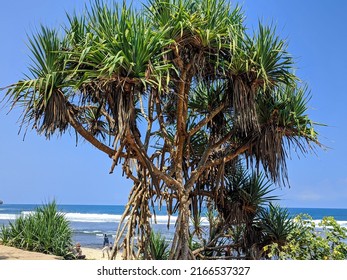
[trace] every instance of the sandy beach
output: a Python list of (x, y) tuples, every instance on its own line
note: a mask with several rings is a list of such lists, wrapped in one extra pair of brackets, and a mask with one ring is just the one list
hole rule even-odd
[[(62, 260), (62, 258), (57, 256), (44, 254), (41, 253), (31, 252), (24, 250), (19, 249), (12, 247), (1, 245), (0, 246), (0, 260)], [(104, 258), (102, 258), (102, 253), (101, 249), (89, 248), (83, 248), (82, 246), (82, 253), (87, 256), (86, 257), (87, 260), (107, 260), (107, 256), (106, 254)], [(115, 259), (120, 260), (122, 260), (120, 256)]]

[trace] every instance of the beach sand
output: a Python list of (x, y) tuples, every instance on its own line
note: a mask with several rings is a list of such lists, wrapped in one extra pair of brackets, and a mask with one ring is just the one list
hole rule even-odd
[[(31, 252), (24, 250), (19, 249), (12, 247), (1, 245), (0, 246), (0, 260), (63, 260), (61, 259), (63, 258), (52, 255), (43, 254), (41, 253)], [(82, 247), (82, 254), (86, 255), (86, 259), (89, 260), (107, 260), (107, 256), (106, 254), (104, 258), (102, 258), (102, 253), (101, 249), (98, 249)], [(117, 256), (116, 260), (121, 260), (121, 256)]]
[[(101, 249), (89, 248), (85, 247), (83, 248), (82, 246), (82, 254), (85, 255), (86, 255), (86, 259), (91, 260), (108, 260), (107, 253), (105, 253), (104, 259), (102, 256), (102, 251)], [(121, 255), (122, 254), (117, 254), (116, 259), (117, 260), (122, 260)], [(110, 253), (111, 255), (111, 252)]]

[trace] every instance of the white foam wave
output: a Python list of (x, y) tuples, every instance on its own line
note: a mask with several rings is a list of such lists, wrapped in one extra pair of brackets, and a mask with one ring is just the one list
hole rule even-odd
[(82, 230), (84, 231), (80, 231), (85, 234), (90, 234), (103, 235), (103, 233), (99, 230), (90, 231), (86, 230)]
[[(311, 220), (314, 222), (317, 229), (323, 229), (323, 226), (319, 224), (323, 221), (321, 220)], [(347, 221), (336, 221), (338, 225), (339, 224), (342, 227), (347, 228)], [(329, 226), (327, 228), (331, 229), (333, 227)]]
[[(73, 222), (79, 222), (102, 223), (119, 223), (121, 219), (122, 215), (110, 214), (103, 214), (81, 213), (64, 213), (68, 221)], [(151, 220), (152, 224), (167, 225), (168, 221), (168, 217), (165, 215), (157, 215), (155, 219), (153, 215)], [(20, 216), (17, 214), (0, 214), (0, 220), (14, 220)], [(206, 227), (209, 223), (206, 217), (201, 217), (201, 225)], [(170, 216), (170, 225), (174, 225), (177, 220), (177, 216)], [(347, 228), (347, 221), (336, 221), (341, 226)], [(318, 224), (322, 221), (317, 219), (313, 221), (318, 229), (321, 228)], [(21, 214), (25, 216), (34, 213), (31, 211), (23, 211)]]
[[(90, 222), (94, 223), (111, 222), (119, 222), (121, 219), (122, 215), (104, 214), (96, 214), (76, 213), (64, 213), (64, 214), (68, 221), (73, 222)], [(20, 215), (27, 216), (35, 212), (31, 211), (22, 211), (22, 213), (20, 214), (0, 214), (0, 220), (14, 220), (20, 216)]]
[[(152, 217), (151, 221), (152, 221), (153, 224), (164, 225), (166, 225), (168, 222), (168, 217), (166, 216), (156, 216), (156, 218)], [(206, 217), (202, 217), (200, 220), (200, 224), (203, 226), (209, 225), (209, 223)], [(170, 225), (175, 224), (177, 220), (177, 217), (175, 216), (171, 216), (170, 219)]]
[[(106, 214), (95, 214), (73, 213), (66, 213), (65, 216), (69, 221), (74, 222), (81, 222), (102, 223), (109, 223), (107, 222), (114, 223), (114, 222), (118, 223), (121, 221), (122, 215)], [(154, 223), (161, 225), (166, 225), (168, 222), (168, 217), (166, 216), (156, 216), (155, 220), (153, 216), (151, 220), (151, 221), (154, 225)], [(177, 218), (178, 217), (172, 216), (170, 219), (170, 224), (174, 224), (176, 222)], [(128, 220), (126, 216), (125, 221)]]
[[(102, 223), (109, 223), (107, 222), (114, 223), (114, 222), (118, 223), (121, 221), (122, 215), (110, 214), (96, 214), (74, 213), (65, 213), (65, 216), (69, 221), (74, 222), (81, 222)], [(153, 223), (160, 224), (167, 224), (168, 220), (167, 216), (162, 215), (164, 216), (159, 215), (158, 217), (157, 215), (155, 220), (153, 216), (151, 220), (152, 222)], [(172, 216), (170, 219), (170, 224), (174, 224), (176, 222), (177, 218), (178, 217)], [(125, 220), (126, 222), (127, 218), (126, 216)]]
[[(73, 222), (107, 223), (119, 223), (121, 219), (122, 215), (110, 214), (102, 214), (80, 213), (64, 213), (64, 214), (68, 221)], [(164, 225), (168, 225), (168, 217), (164, 215), (157, 215), (154, 219), (154, 215), (151, 220), (152, 224)], [(19, 217), (19, 215), (11, 214), (0, 214), (0, 219), (7, 220), (13, 220)], [(170, 225), (174, 225), (177, 220), (177, 216), (170, 216)], [(201, 220), (201, 225), (208, 225), (207, 219), (203, 217)], [(33, 213), (32, 211), (23, 211), (21, 214), (25, 216), (29, 215)]]
[(114, 222), (118, 222), (120, 221), (122, 216), (121, 215), (105, 214), (94, 214), (74, 213), (66, 213), (65, 216), (69, 221), (74, 222), (90, 222), (97, 223)]
[[(156, 218), (152, 217), (151, 222), (154, 223), (161, 225), (166, 225), (168, 222), (168, 217), (166, 216), (158, 216), (154, 217)], [(175, 216), (171, 216), (170, 219), (170, 224), (175, 224), (177, 220), (177, 217)]]
[(19, 215), (13, 214), (0, 214), (0, 220), (14, 220), (19, 217)]
[(340, 226), (345, 227), (347, 228), (347, 221), (338, 221), (337, 221), (339, 225), (340, 223)]

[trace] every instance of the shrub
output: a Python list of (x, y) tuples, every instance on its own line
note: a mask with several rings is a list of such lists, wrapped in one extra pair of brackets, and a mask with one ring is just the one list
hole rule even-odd
[(324, 217), (318, 225), (320, 228), (316, 229), (316, 225), (310, 216), (306, 215), (300, 215), (294, 218), (294, 223), (295, 225), (292, 231), (289, 235), (286, 244), (280, 247), (278, 243), (274, 243), (264, 248), (270, 258), (276, 259), (311, 260), (342, 260), (347, 258), (347, 245), (345, 241), (347, 237), (347, 229), (338, 224), (333, 217)]
[(153, 260), (167, 260), (169, 256), (169, 252), (168, 250), (169, 244), (170, 243), (166, 242), (164, 235), (163, 237), (160, 232), (154, 233), (152, 230), (150, 237), (150, 242), (149, 247), (150, 245), (150, 252)]
[(273, 205), (271, 202), (268, 209), (261, 211), (259, 217), (260, 221), (260, 227), (264, 236), (264, 242), (268, 244), (271, 243), (276, 243), (280, 246), (286, 243), (288, 238), (293, 231), (295, 227), (294, 223), (290, 218), (288, 210), (286, 208), (282, 208), (278, 205)]
[(0, 234), (0, 238), (4, 245), (12, 246), (26, 250), (61, 256), (67, 259), (72, 257), (70, 251), (72, 244), (72, 231), (68, 222), (63, 214), (58, 212), (56, 202), (52, 202), (37, 208), (34, 212), (26, 216), (22, 215), (13, 222), (10, 222), (8, 226), (2, 226)]

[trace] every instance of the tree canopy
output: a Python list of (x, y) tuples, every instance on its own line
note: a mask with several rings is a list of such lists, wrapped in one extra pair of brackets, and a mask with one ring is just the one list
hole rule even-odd
[[(23, 110), (21, 127), (34, 129), (48, 138), (71, 130), (108, 156), (112, 162), (110, 174), (119, 163), (122, 167), (124, 175), (133, 180), (134, 184), (115, 243), (116, 251), (121, 245), (126, 258), (151, 257), (146, 243), (151, 237), (151, 219), (154, 205), (165, 205), (169, 215), (177, 215), (176, 232), (170, 251), (171, 259), (195, 259), (191, 246), (190, 216), (197, 223), (203, 207), (210, 204), (231, 226), (242, 219), (244, 213), (254, 213), (262, 198), (247, 206), (244, 199), (237, 203), (230, 196), (237, 193), (239, 198), (246, 192), (240, 191), (246, 179), (254, 185), (260, 180), (264, 183), (288, 183), (286, 161), (291, 150), (304, 154), (319, 144), (315, 124), (307, 115), (309, 95), (307, 87), (294, 73), (295, 66), (293, 58), (287, 51), (287, 43), (276, 34), (276, 27), (261, 24), (253, 32), (246, 28), (244, 12), (240, 6), (231, 5), (227, 0), (149, 0), (140, 11), (114, 2), (99, 1), (91, 2), (84, 12), (67, 14), (68, 24), (56, 29), (42, 26), (28, 39), (32, 63), (25, 78), (7, 87), (6, 96), (12, 107), (21, 106)], [(252, 169), (255, 175), (241, 176), (243, 166)]]

